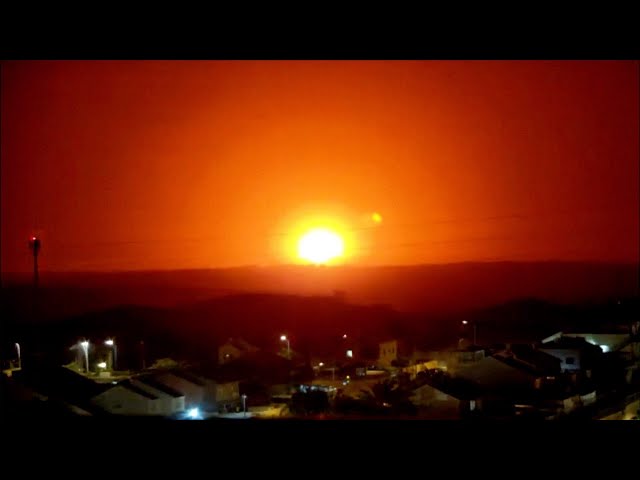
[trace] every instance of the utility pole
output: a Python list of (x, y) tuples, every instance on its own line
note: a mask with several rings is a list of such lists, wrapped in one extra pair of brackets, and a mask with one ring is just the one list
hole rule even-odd
[(35, 236), (32, 236), (29, 242), (30, 249), (32, 250), (33, 258), (34, 282), (34, 288), (38, 287), (39, 278), (38, 265), (38, 256), (41, 246), (41, 240)]
[(140, 344), (141, 356), (142, 370), (144, 370), (146, 369), (146, 365), (144, 347), (144, 341), (142, 340), (141, 339)]

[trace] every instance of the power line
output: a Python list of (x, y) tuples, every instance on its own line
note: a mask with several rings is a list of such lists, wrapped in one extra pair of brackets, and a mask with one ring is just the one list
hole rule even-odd
[[(449, 224), (478, 223), (501, 221), (525, 221), (535, 218), (539, 218), (570, 215), (575, 215), (579, 212), (592, 212), (604, 209), (596, 209), (592, 208), (575, 211), (562, 210), (558, 209), (534, 213), (519, 213), (471, 218), (443, 219), (437, 219), (401, 224), (396, 224), (385, 222), (381, 225), (344, 228), (340, 230), (345, 232), (374, 231), (380, 229), (388, 230), (392, 229), (421, 227), (430, 225)], [(176, 243), (204, 243), (212, 240), (229, 238), (229, 234), (209, 234), (196, 237), (187, 237), (164, 239), (147, 238), (139, 240), (125, 240), (74, 242), (61, 245), (53, 239), (48, 241), (59, 247), (72, 248), (87, 246), (94, 247), (128, 245), (140, 245)], [(274, 232), (272, 233), (254, 233), (252, 237), (258, 236), (265, 239), (291, 236), (291, 232)], [(447, 243), (456, 242), (459, 240), (446, 240), (440, 241), (427, 240), (416, 243)], [(474, 239), (463, 239), (460, 241), (471, 241)], [(486, 240), (486, 237), (478, 240)]]

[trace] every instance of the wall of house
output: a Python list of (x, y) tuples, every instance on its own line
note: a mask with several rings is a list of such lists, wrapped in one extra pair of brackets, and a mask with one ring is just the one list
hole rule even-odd
[(116, 386), (108, 390), (93, 398), (91, 402), (109, 413), (117, 415), (151, 415), (156, 414), (156, 405), (153, 400), (145, 397), (120, 386)]
[(562, 371), (576, 371), (581, 369), (581, 354), (580, 350), (576, 349), (547, 348), (541, 348), (540, 350), (561, 360), (561, 364), (560, 367)]
[(398, 359), (398, 342), (394, 340), (388, 342), (380, 343), (379, 348), (379, 355), (378, 362), (380, 366), (386, 367), (390, 367), (392, 362)]
[(178, 397), (174, 397), (143, 382), (133, 378), (131, 381), (133, 385), (159, 398), (156, 402), (158, 409), (157, 414), (168, 416), (185, 410), (185, 403), (184, 396)]
[(218, 383), (212, 380), (207, 380), (206, 382), (203, 400), (204, 404), (212, 408), (220, 408), (226, 404), (234, 405), (240, 402), (239, 383), (237, 382), (232, 382)]
[(183, 394), (184, 396), (184, 404), (185, 408), (189, 408), (201, 406), (203, 404), (205, 396), (205, 387), (193, 383), (176, 375), (169, 373), (156, 376), (157, 381)]

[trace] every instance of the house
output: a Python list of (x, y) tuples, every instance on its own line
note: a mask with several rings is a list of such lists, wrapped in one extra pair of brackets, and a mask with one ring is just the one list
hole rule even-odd
[[(599, 346), (604, 353), (612, 352), (625, 351), (631, 352), (635, 350), (636, 356), (640, 355), (640, 350), (636, 350), (640, 341), (640, 321), (635, 321), (628, 325), (624, 325), (612, 323), (602, 324), (594, 326), (587, 331), (572, 330), (568, 331), (560, 331), (542, 340), (542, 343), (549, 343), (558, 340), (563, 337), (582, 338), (591, 344)], [(633, 344), (636, 346), (628, 347)]]
[(39, 402), (45, 402), (53, 410), (59, 412), (69, 412), (81, 415), (101, 415), (106, 412), (91, 405), (91, 398), (104, 391), (105, 387), (66, 367), (38, 367), (18, 370), (14, 372), (12, 384), (17, 395), (24, 401), (35, 400)]
[(579, 371), (591, 371), (602, 358), (603, 348), (595, 344), (588, 341), (583, 337), (561, 336), (550, 341), (544, 342), (538, 349), (561, 360), (561, 370), (564, 372)]
[(183, 370), (166, 370), (168, 371), (159, 372), (154, 375), (154, 380), (163, 385), (170, 388), (174, 391), (180, 392), (184, 397), (184, 405), (186, 409), (197, 407), (201, 407), (205, 404), (205, 400), (207, 391), (207, 384), (206, 380)]
[(223, 365), (218, 369), (204, 373), (203, 375), (212, 378), (223, 378), (227, 380), (236, 380), (240, 381), (257, 380), (267, 385), (290, 383), (291, 379), (292, 361), (274, 353), (260, 350), (259, 351), (248, 353), (243, 356)]
[(479, 361), (462, 366), (456, 371), (456, 376), (473, 382), (490, 391), (520, 395), (539, 387), (542, 381), (556, 378), (560, 373), (560, 360), (544, 352), (539, 351), (527, 345), (515, 345)]
[(537, 375), (512, 364), (504, 359), (493, 356), (489, 356), (480, 361), (460, 369), (456, 371), (456, 377), (464, 379), (475, 383), (489, 390), (514, 389), (524, 389), (533, 388)]
[(379, 343), (379, 348), (378, 365), (383, 368), (388, 368), (403, 365), (408, 365), (413, 351), (413, 349), (404, 341), (396, 339), (392, 339)]
[(207, 379), (205, 385), (205, 392), (204, 403), (209, 406), (219, 411), (228, 410), (232, 410), (239, 406), (241, 401), (240, 388), (240, 383), (234, 380), (228, 379), (218, 376), (218, 379)]
[(422, 417), (438, 419), (457, 419), (464, 418), (473, 413), (479, 411), (482, 403), (480, 390), (470, 382), (444, 375), (427, 375), (421, 376), (426, 382), (414, 388), (409, 400), (420, 410)]
[(158, 407), (155, 414), (168, 416), (176, 414), (185, 410), (185, 398), (184, 394), (156, 380), (154, 375), (150, 374), (145, 374), (140, 376), (134, 377), (129, 380), (130, 384), (156, 397)]
[(159, 406), (157, 401), (158, 397), (146, 391), (135, 386), (129, 381), (125, 381), (116, 385), (97, 395), (91, 399), (91, 403), (111, 414), (118, 415), (129, 415), (133, 416), (150, 415), (158, 415)]
[(231, 338), (218, 348), (218, 364), (221, 365), (225, 364), (249, 354), (257, 352), (259, 349), (244, 340), (240, 338)]
[(172, 416), (185, 410), (184, 395), (156, 381), (152, 375), (145, 374), (110, 386), (104, 391), (91, 399), (91, 403), (112, 414), (119, 415), (145, 416), (149, 415), (156, 416)]

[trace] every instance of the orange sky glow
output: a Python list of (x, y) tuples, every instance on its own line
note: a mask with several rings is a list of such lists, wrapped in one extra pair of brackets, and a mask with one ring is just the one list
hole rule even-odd
[(40, 259), (43, 271), (202, 268), (298, 263), (297, 246), (300, 237), (311, 228), (328, 228), (342, 235), (345, 253), (338, 263), (353, 265), (411, 264), (501, 260), (582, 260), (639, 262), (639, 63), (618, 61), (179, 61), (44, 61), (2, 63), (1, 155), (2, 271), (28, 271), (31, 267), (27, 242), (34, 233), (43, 240)]

